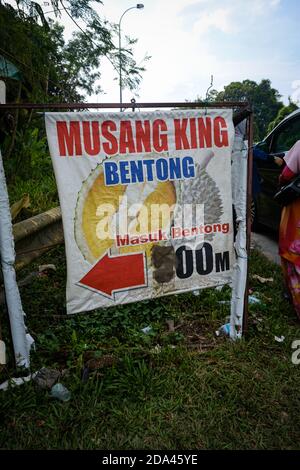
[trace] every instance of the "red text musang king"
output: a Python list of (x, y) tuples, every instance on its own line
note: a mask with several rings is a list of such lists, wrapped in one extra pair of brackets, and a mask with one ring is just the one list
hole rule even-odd
[(146, 120), (120, 120), (119, 122), (111, 120), (97, 121), (56, 121), (59, 152), (60, 156), (95, 156), (103, 152), (108, 155), (159, 152), (168, 151), (172, 136), (172, 149), (179, 150), (187, 150), (200, 148), (225, 147), (229, 146), (227, 125), (224, 118), (220, 116), (213, 118), (208, 116), (204, 117), (172, 119), (172, 129), (168, 129), (167, 123), (164, 119)]

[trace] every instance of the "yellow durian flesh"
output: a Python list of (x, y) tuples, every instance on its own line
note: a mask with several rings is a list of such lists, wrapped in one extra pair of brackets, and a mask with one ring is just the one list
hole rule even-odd
[[(125, 194), (127, 186), (123, 185), (105, 186), (103, 172), (101, 171), (94, 181), (86, 196), (82, 209), (81, 224), (83, 235), (83, 239), (77, 244), (89, 262), (93, 263), (96, 261), (115, 245), (115, 240), (110, 237), (102, 239), (97, 236), (97, 226), (104, 220), (99, 215), (98, 208), (106, 204), (112, 205), (115, 213), (119, 210), (120, 202)], [(133, 235), (141, 229), (141, 227), (146, 228), (146, 233), (153, 233), (166, 228), (170, 219), (169, 215), (176, 202), (176, 194), (174, 186), (172, 182), (167, 181), (158, 183), (154, 191), (148, 195), (143, 204), (145, 209), (140, 211), (137, 216), (137, 221), (134, 232), (128, 235)], [(147, 256), (151, 256), (151, 250), (154, 242), (150, 242), (142, 245), (136, 245), (120, 248), (120, 253), (129, 253), (142, 251), (146, 252)], [(108, 223), (107, 232), (111, 232), (112, 213), (109, 218), (106, 213), (104, 216)], [(161, 212), (153, 208), (160, 206)], [(83, 243), (84, 251), (80, 248)]]
[[(163, 230), (169, 225), (172, 215), (172, 210), (176, 202), (176, 192), (173, 183), (168, 181), (169, 182), (159, 182), (156, 188), (146, 199), (144, 203), (145, 211), (141, 210), (137, 218), (136, 231), (146, 228), (147, 229), (146, 233), (156, 233), (159, 229)], [(142, 245), (136, 245), (120, 248), (120, 253), (126, 253), (142, 251), (146, 252), (147, 256), (151, 256), (151, 250), (153, 246), (153, 241)], [(145, 216), (147, 216), (147, 220), (143, 220)], [(161, 211), (157, 210), (159, 205)]]
[(114, 206), (116, 212), (119, 206), (120, 200), (123, 196), (127, 187), (123, 185), (110, 186), (105, 186), (103, 173), (101, 172), (94, 182), (87, 195), (83, 208), (82, 215), (82, 228), (87, 245), (91, 254), (95, 261), (101, 257), (115, 242), (111, 238), (101, 239), (97, 236), (97, 226), (100, 220), (99, 216), (97, 214), (98, 207), (105, 204), (110, 204)]

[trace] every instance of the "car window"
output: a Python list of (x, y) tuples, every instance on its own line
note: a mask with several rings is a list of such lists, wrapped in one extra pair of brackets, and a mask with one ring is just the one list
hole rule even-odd
[(271, 152), (273, 153), (284, 152), (290, 149), (294, 145), (297, 140), (300, 140), (300, 118), (298, 118), (290, 121), (281, 126), (274, 136), (271, 147)]

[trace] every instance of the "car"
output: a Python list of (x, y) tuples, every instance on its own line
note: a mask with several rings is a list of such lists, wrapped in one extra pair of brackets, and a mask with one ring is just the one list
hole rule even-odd
[[(253, 231), (257, 230), (261, 226), (265, 226), (273, 230), (277, 231), (279, 227), (281, 212), (281, 207), (274, 199), (274, 195), (278, 190), (278, 181), (279, 175), (282, 170), (274, 163), (258, 159), (257, 158), (256, 163), (260, 178), (261, 190), (252, 201), (252, 221)], [(262, 150), (268, 154), (282, 156), (287, 153), (297, 140), (300, 140), (300, 108), (290, 114), (285, 118), (260, 142), (256, 144), (256, 148)]]

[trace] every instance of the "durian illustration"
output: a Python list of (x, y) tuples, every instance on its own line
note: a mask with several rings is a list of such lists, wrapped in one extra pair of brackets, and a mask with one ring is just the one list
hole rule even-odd
[[(109, 250), (115, 246), (115, 237), (117, 232), (117, 226), (126, 196), (128, 215), (127, 223), (129, 236), (135, 236), (142, 226), (146, 233), (154, 232), (170, 228), (163, 224), (169, 218), (159, 216), (150, 218), (152, 205), (166, 205), (167, 212), (172, 212), (172, 208), (176, 202), (176, 194), (174, 185), (172, 181), (161, 182), (157, 181), (124, 185), (105, 186), (102, 163), (94, 168), (88, 177), (83, 183), (78, 196), (75, 212), (75, 240), (83, 256), (89, 263), (93, 264)], [(149, 242), (142, 245), (125, 246), (118, 249), (121, 254), (144, 250), (150, 260), (152, 247), (155, 242)], [(104, 217), (108, 220), (106, 229), (110, 233), (110, 237), (103, 239), (99, 233), (98, 227)], [(107, 204), (113, 206), (113, 212), (108, 216), (99, 210)], [(137, 207), (137, 203), (145, 209), (140, 211)], [(115, 160), (121, 157), (114, 157)]]
[[(184, 204), (189, 204), (193, 207), (193, 211), (191, 219), (192, 226), (197, 226), (199, 222), (196, 219), (195, 209), (197, 204), (204, 204), (204, 217), (203, 224), (220, 223), (223, 212), (222, 200), (220, 191), (216, 183), (207, 171), (207, 167), (214, 156), (213, 152), (209, 149), (206, 153), (200, 163), (196, 163), (195, 177), (190, 180), (182, 180), (174, 181), (176, 192), (176, 200), (177, 202), (174, 214), (174, 220), (183, 220), (182, 211), (183, 213)], [(173, 246), (181, 245), (190, 240), (182, 238), (173, 240)], [(205, 240), (210, 241), (214, 238), (214, 233), (204, 235)]]
[[(115, 254), (116, 246), (116, 235), (119, 229), (120, 214), (125, 213), (127, 217), (128, 236), (144, 233), (153, 233), (159, 230), (164, 230), (168, 235), (175, 218), (179, 221), (185, 203), (194, 206), (204, 203), (204, 224), (208, 224), (220, 222), (223, 212), (222, 201), (219, 188), (206, 169), (214, 154), (209, 150), (201, 161), (195, 165), (195, 177), (187, 180), (168, 181), (162, 182), (158, 181), (121, 185), (105, 186), (102, 162), (97, 165), (82, 184), (78, 197), (75, 212), (75, 240), (83, 256), (92, 265), (107, 252), (111, 250)], [(185, 239), (181, 238), (173, 240), (156, 242), (119, 247), (117, 250), (120, 254), (144, 251), (148, 259), (148, 267), (152, 266), (151, 253), (154, 245), (168, 247), (172, 246), (175, 250), (179, 245), (184, 244)], [(152, 205), (165, 205), (167, 216), (159, 215), (153, 218)], [(106, 230), (110, 233), (109, 237), (103, 238), (99, 232), (99, 224), (104, 223), (104, 216), (107, 224)], [(107, 204), (113, 209), (108, 215), (99, 209)], [(205, 234), (205, 240), (211, 240), (214, 234)], [(122, 157), (114, 157), (115, 161)], [(196, 220), (192, 221), (196, 224)]]

